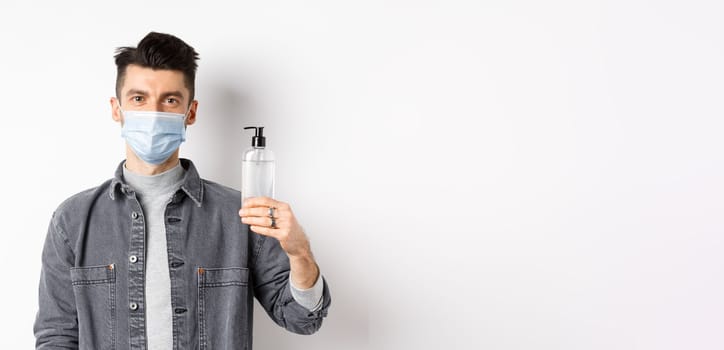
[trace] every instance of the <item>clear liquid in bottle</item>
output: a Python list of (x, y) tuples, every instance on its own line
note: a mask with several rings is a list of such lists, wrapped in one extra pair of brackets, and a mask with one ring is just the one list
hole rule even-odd
[(241, 190), (242, 196), (242, 201), (247, 198), (252, 197), (259, 197), (261, 196), (273, 198), (274, 194), (275, 160), (242, 160), (242, 186)]

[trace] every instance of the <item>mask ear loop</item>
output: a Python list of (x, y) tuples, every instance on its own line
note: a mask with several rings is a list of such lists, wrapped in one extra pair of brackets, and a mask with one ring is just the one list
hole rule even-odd
[(125, 111), (122, 109), (120, 101), (118, 101), (118, 108), (120, 112), (120, 119), (121, 127), (123, 127), (125, 123)]
[(121, 117), (123, 117), (125, 113), (125, 112), (122, 108), (119, 100), (118, 102), (118, 108), (121, 113)]
[(191, 111), (191, 105), (190, 103), (185, 114), (184, 115), (184, 126), (186, 122)]
[[(183, 123), (184, 125), (184, 130), (186, 131), (188, 126), (186, 123), (186, 122), (188, 119), (189, 115), (191, 111), (191, 105), (190, 103), (185, 114), (184, 115)], [(184, 138), (185, 140), (185, 137)]]

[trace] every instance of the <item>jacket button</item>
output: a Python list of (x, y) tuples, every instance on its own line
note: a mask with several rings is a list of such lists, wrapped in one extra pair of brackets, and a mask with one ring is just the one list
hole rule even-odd
[(134, 311), (138, 309), (138, 305), (135, 303), (133, 302), (129, 304), (129, 308)]
[(136, 263), (137, 261), (137, 256), (133, 255), (129, 257), (129, 261), (132, 263)]
[(136, 219), (138, 217), (138, 213), (134, 211), (134, 212), (131, 213), (131, 217), (134, 219)]
[(182, 314), (186, 312), (188, 310), (185, 308), (177, 308), (174, 310), (176, 314)]

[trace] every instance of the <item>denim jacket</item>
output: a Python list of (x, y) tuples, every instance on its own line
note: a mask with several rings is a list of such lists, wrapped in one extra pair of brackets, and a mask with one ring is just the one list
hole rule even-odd
[[(239, 219), (240, 192), (200, 178), (192, 162), (181, 158), (181, 163), (186, 171), (182, 186), (173, 196), (166, 207), (165, 216), (172, 308), (173, 349), (252, 349), (253, 297), (257, 299), (272, 319), (279, 325), (294, 333), (311, 334), (319, 329), (330, 305), (330, 294), (325, 280), (322, 308), (312, 313), (296, 302), (290, 292), (288, 258), (276, 239), (254, 233)], [(37, 349), (146, 349), (144, 290), (145, 252), (145, 219), (139, 202), (133, 190), (124, 182), (121, 163), (112, 179), (95, 188), (80, 193), (64, 201), (54, 213), (50, 223), (42, 255), (42, 266), (39, 289), (39, 309), (34, 326)]]

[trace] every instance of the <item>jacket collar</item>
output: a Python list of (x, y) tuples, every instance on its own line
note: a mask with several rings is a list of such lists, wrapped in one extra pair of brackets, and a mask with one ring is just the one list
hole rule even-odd
[[(181, 165), (185, 170), (184, 179), (181, 188), (195, 203), (199, 207), (201, 207), (203, 200), (203, 182), (198, 173), (193, 163), (189, 159), (180, 158)], [(109, 195), (112, 200), (115, 200), (117, 190), (120, 190), (122, 193), (127, 194), (131, 191), (130, 187), (125, 181), (123, 177), (123, 167), (125, 163), (125, 159), (118, 166), (115, 172), (114, 178), (112, 179), (109, 191)]]

